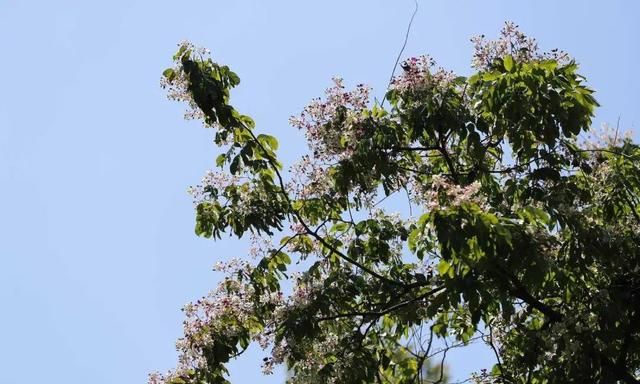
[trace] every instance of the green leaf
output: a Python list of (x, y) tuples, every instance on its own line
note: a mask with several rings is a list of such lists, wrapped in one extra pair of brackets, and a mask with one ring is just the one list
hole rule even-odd
[(240, 79), (237, 74), (231, 71), (228, 71), (228, 76), (230, 81), (230, 85), (233, 87), (238, 86), (236, 85), (240, 84)]
[(251, 129), (255, 128), (255, 124), (254, 120), (250, 117), (245, 115), (241, 115), (239, 119), (244, 123), (247, 128)]
[(291, 263), (291, 259), (288, 254), (284, 253), (285, 252), (280, 252), (279, 255), (279, 259), (280, 259), (282, 263), (286, 264), (290, 264)]
[(512, 56), (510, 55), (506, 55), (503, 59), (503, 63), (505, 68), (508, 72), (512, 72), (512, 71), (514, 67), (514, 61)]
[(226, 156), (224, 154), (220, 154), (222, 155), (217, 156), (216, 161), (216, 166), (221, 167), (223, 166), (226, 160)]
[(176, 75), (174, 70), (173, 68), (169, 68), (164, 71), (163, 70), (163, 75), (170, 83), (174, 79)]
[(264, 146), (266, 146), (275, 151), (276, 150), (278, 149), (278, 142), (276, 138), (272, 136), (264, 134), (260, 134), (257, 138), (260, 143)]
[(444, 276), (447, 275), (447, 274), (451, 268), (451, 264), (450, 264), (445, 260), (441, 260), (437, 266), (437, 269), (440, 275)]
[(187, 46), (185, 45), (181, 45), (178, 51), (174, 54), (173, 59), (176, 60), (182, 58), (183, 56), (187, 51)]
[(242, 161), (240, 156), (238, 154), (233, 160), (230, 166), (230, 173), (234, 175), (237, 174), (242, 164)]
[(347, 230), (348, 226), (348, 224), (343, 222), (339, 222), (332, 226), (331, 231), (333, 233), (339, 232), (343, 232)]

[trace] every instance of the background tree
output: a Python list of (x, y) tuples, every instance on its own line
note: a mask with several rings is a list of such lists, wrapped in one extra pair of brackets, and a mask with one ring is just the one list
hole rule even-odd
[[(369, 102), (369, 89), (363, 84), (348, 92), (339, 78), (322, 99), (314, 99), (290, 124), (304, 131), (311, 150), (286, 172), (277, 157), (278, 142), (274, 137), (256, 132), (253, 120), (229, 105), (230, 91), (240, 80), (229, 68), (213, 62), (205, 51), (184, 42), (174, 57), (176, 65), (163, 73), (169, 97), (189, 103), (188, 118), (197, 118), (215, 130), (215, 142), (223, 149), (215, 163), (222, 171), (209, 171), (200, 185), (191, 188), (196, 203), (196, 234), (216, 239), (224, 234), (251, 236), (253, 245), (249, 257), (218, 264), (227, 277), (207, 297), (186, 306), (185, 335), (178, 342), (180, 357), (177, 369), (166, 374), (151, 374), (150, 383), (226, 383), (226, 362), (243, 352), (252, 341), (271, 351), (262, 364), (266, 374), (277, 364), (285, 364), (292, 372), (290, 383), (392, 383), (443, 382), (445, 376), (422, 378), (425, 362), (443, 367), (449, 349), (484, 341), (496, 355), (496, 364), (469, 380), (500, 383), (637, 382), (640, 368), (640, 148), (617, 130), (586, 143), (579, 140), (590, 127), (596, 103), (574, 60), (562, 52), (539, 53), (536, 42), (507, 23), (496, 41), (474, 38), (473, 76), (461, 77), (438, 67), (429, 56), (405, 60), (402, 74), (394, 78), (382, 103)], [(405, 207), (394, 213), (387, 208), (404, 203)]]

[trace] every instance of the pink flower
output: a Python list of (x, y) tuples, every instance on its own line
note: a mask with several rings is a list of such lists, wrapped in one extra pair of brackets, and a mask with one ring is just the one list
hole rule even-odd
[(434, 60), (429, 56), (422, 56), (409, 58), (402, 63), (403, 73), (393, 78), (391, 82), (390, 88), (398, 91), (402, 93), (421, 90), (427, 88), (444, 88), (455, 79), (455, 74), (450, 71), (446, 71), (442, 68), (434, 69), (436, 64)]
[(543, 60), (552, 59), (562, 63), (567, 62), (571, 59), (565, 52), (557, 50), (544, 53), (539, 52), (537, 41), (533, 38), (527, 36), (519, 30), (517, 25), (512, 22), (506, 22), (497, 40), (486, 40), (484, 35), (475, 36), (471, 40), (474, 44), (474, 53), (472, 63), (472, 67), (480, 70), (488, 70), (496, 58), (501, 58), (507, 55), (511, 55), (516, 62), (527, 62), (537, 60)]
[[(357, 85), (353, 91), (345, 91), (342, 78), (333, 77), (334, 85), (325, 91), (325, 100), (317, 98), (307, 105), (299, 116), (292, 116), (289, 121), (292, 126), (305, 131), (305, 135), (315, 158), (328, 160), (344, 154), (346, 149), (342, 143), (343, 139), (355, 140), (355, 132), (359, 129), (358, 124), (361, 119), (362, 112), (368, 107), (370, 88), (362, 84)], [(341, 125), (334, 125), (340, 116), (343, 120)]]

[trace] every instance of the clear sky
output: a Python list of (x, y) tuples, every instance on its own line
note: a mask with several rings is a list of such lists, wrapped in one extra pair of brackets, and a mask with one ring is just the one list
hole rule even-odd
[[(369, 83), (381, 97), (414, 4), (412, 0), (236, 1), (162, 1), (158, 0), (56, 1), (0, 0), (0, 72), (3, 78), (0, 95), (0, 383), (145, 383), (148, 371), (169, 369), (175, 362), (174, 340), (181, 334), (181, 305), (206, 293), (218, 277), (210, 268), (219, 256), (242, 254), (245, 246), (233, 241), (214, 242), (194, 236), (192, 204), (185, 188), (198, 181), (206, 169), (214, 167), (212, 132), (182, 120), (183, 106), (166, 101), (158, 80), (180, 40), (187, 39), (211, 49), (216, 59), (230, 65), (243, 80), (232, 100), (239, 110), (254, 117), (260, 128), (281, 138), (280, 156), (289, 161), (302, 150), (300, 134), (286, 124), (289, 116), (300, 111), (310, 98), (321, 95), (333, 75), (342, 75), (348, 84)], [(505, 20), (514, 20), (527, 33), (538, 38), (543, 48), (561, 47), (576, 57), (601, 103), (595, 123), (620, 121), (625, 129), (640, 125), (640, 82), (637, 69), (640, 56), (639, 1), (422, 1), (404, 56), (430, 53), (444, 66), (468, 75), (472, 48), (469, 38), (476, 33), (495, 36)], [(259, 374), (257, 355), (253, 353), (233, 367), (235, 382), (283, 383), (282, 375), (264, 379)], [(467, 353), (452, 361), (454, 374), (478, 368), (488, 357)]]

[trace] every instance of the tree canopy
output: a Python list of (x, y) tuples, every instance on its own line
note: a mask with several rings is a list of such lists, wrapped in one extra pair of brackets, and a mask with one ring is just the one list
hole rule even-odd
[(227, 363), (254, 342), (266, 350), (262, 368), (267, 375), (279, 363), (288, 367), (290, 383), (397, 383), (444, 382), (447, 350), (476, 342), (487, 343), (496, 363), (468, 379), (478, 383), (639, 383), (640, 365), (640, 147), (618, 129), (599, 135), (588, 135), (597, 103), (574, 59), (560, 51), (540, 52), (534, 40), (507, 22), (497, 40), (474, 37), (473, 74), (465, 78), (438, 67), (430, 56), (411, 58), (402, 63), (402, 72), (394, 77), (382, 102), (370, 101), (370, 89), (362, 84), (349, 91), (338, 77), (323, 98), (315, 99), (289, 123), (304, 132), (310, 152), (287, 168), (278, 159), (278, 140), (257, 130), (253, 120), (230, 106), (230, 91), (241, 82), (237, 74), (212, 60), (207, 51), (183, 42), (174, 57), (174, 65), (162, 74), (170, 98), (188, 103), (187, 117), (199, 119), (214, 132), (220, 152), (215, 161), (219, 170), (207, 172), (200, 184), (190, 188), (196, 209), (196, 234), (216, 240), (224, 236), (250, 236), (253, 245), (247, 257), (217, 263), (226, 276), (210, 294), (185, 307), (184, 336), (176, 343), (180, 356), (176, 370), (149, 375), (151, 384), (228, 383)]

